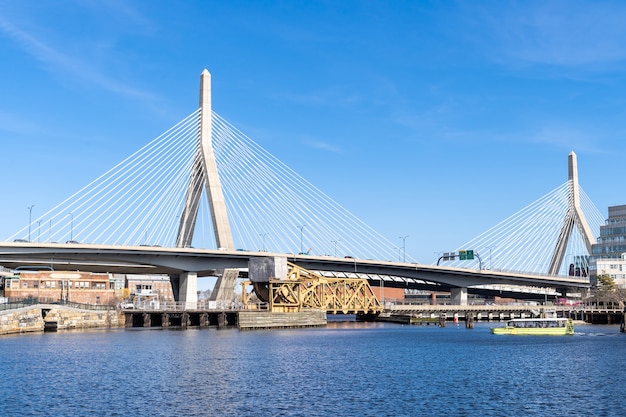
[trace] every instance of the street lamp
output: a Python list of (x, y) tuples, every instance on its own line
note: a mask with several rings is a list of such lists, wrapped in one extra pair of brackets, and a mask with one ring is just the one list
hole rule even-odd
[(31, 239), (31, 232), (32, 214), (32, 210), (34, 206), (35, 205), (32, 205), (27, 208), (29, 211), (29, 225), (28, 240), (30, 243)]
[(300, 226), (296, 226), (300, 229), (300, 254), (302, 254), (304, 253), (303, 248), (303, 230), (306, 225), (298, 225)]
[(68, 214), (71, 218), (70, 238), (70, 241), (73, 241), (73, 212), (68, 213)]
[(399, 239), (402, 239), (403, 243), (402, 247), (403, 253), (403, 262), (406, 262), (405, 252), (406, 254), (405, 248), (406, 248), (405, 244), (406, 240), (409, 236), (410, 235), (405, 235), (407, 236), (399, 237)]
[(263, 240), (262, 251), (264, 252), (266, 251), (265, 246), (265, 237), (269, 234), (267, 233), (263, 233), (259, 235), (261, 236)]
[(488, 247), (489, 251), (489, 269), (492, 270), (493, 270), (492, 263), (492, 249), (496, 247), (498, 245), (492, 245)]
[(337, 243), (341, 240), (334, 240), (330, 242), (334, 244), (334, 256), (337, 257)]

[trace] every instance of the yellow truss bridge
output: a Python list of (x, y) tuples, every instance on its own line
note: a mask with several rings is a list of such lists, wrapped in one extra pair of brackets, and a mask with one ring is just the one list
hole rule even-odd
[[(286, 279), (272, 279), (267, 283), (252, 283), (254, 291), (259, 299), (268, 303), (270, 312), (298, 312), (310, 309), (319, 309), (331, 314), (377, 315), (382, 312), (383, 307), (373, 292), (366, 279), (352, 278), (328, 278), (289, 262), (287, 262), (289, 270)], [(247, 282), (243, 284), (243, 304), (251, 305), (251, 293), (246, 292), (246, 287), (251, 283)]]

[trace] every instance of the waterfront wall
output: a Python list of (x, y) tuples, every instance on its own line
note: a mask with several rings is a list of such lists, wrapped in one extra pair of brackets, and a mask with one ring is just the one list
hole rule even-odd
[(64, 306), (39, 304), (32, 306), (9, 310), (0, 312), (0, 335), (7, 334), (33, 332), (43, 332), (45, 328), (56, 330), (86, 328), (117, 327), (123, 327), (125, 318), (123, 314), (115, 310), (100, 310), (96, 311), (73, 308)]
[(313, 311), (295, 312), (286, 313), (282, 312), (248, 311), (240, 311), (238, 314), (238, 329), (243, 330), (302, 327), (312, 327), (325, 326), (327, 323), (326, 313), (324, 311), (312, 310)]

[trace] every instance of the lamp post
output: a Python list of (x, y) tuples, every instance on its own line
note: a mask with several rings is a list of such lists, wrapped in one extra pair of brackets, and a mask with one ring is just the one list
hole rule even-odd
[(27, 208), (29, 211), (29, 224), (28, 239), (29, 243), (31, 240), (31, 232), (32, 214), (32, 210), (34, 206), (35, 205), (32, 205)]
[(489, 269), (492, 270), (493, 270), (492, 263), (492, 249), (496, 247), (496, 245), (492, 245), (488, 247), (489, 251)]
[(300, 254), (303, 254), (303, 230), (306, 225), (298, 225), (300, 226), (296, 226), (300, 229)]
[(337, 243), (341, 240), (334, 240), (330, 242), (334, 244), (334, 256), (337, 257)]
[(68, 214), (71, 218), (70, 238), (70, 241), (73, 241), (73, 212), (68, 213)]
[(265, 237), (269, 234), (267, 233), (261, 233), (260, 235), (262, 238), (263, 243), (262, 246), (262, 251), (264, 252), (266, 251), (265, 242)]
[(403, 243), (402, 247), (403, 253), (403, 262), (406, 262), (405, 252), (406, 253), (405, 249), (405, 245), (406, 239), (410, 236), (408, 235), (404, 236), (399, 237), (399, 239), (402, 239)]

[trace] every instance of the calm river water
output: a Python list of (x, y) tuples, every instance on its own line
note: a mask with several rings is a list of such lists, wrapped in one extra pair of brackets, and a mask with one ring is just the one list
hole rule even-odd
[(235, 329), (157, 330), (118, 329), (51, 333), (0, 337), (1, 370), (0, 387), (0, 416), (622, 416), (626, 415), (624, 388), (626, 377), (626, 335), (619, 333), (618, 326), (577, 326), (575, 337), (492, 336), (488, 324), (478, 323), (473, 331), (450, 324), (444, 328), (433, 326), (404, 326), (392, 324), (353, 323), (331, 323), (325, 328), (241, 332)]

